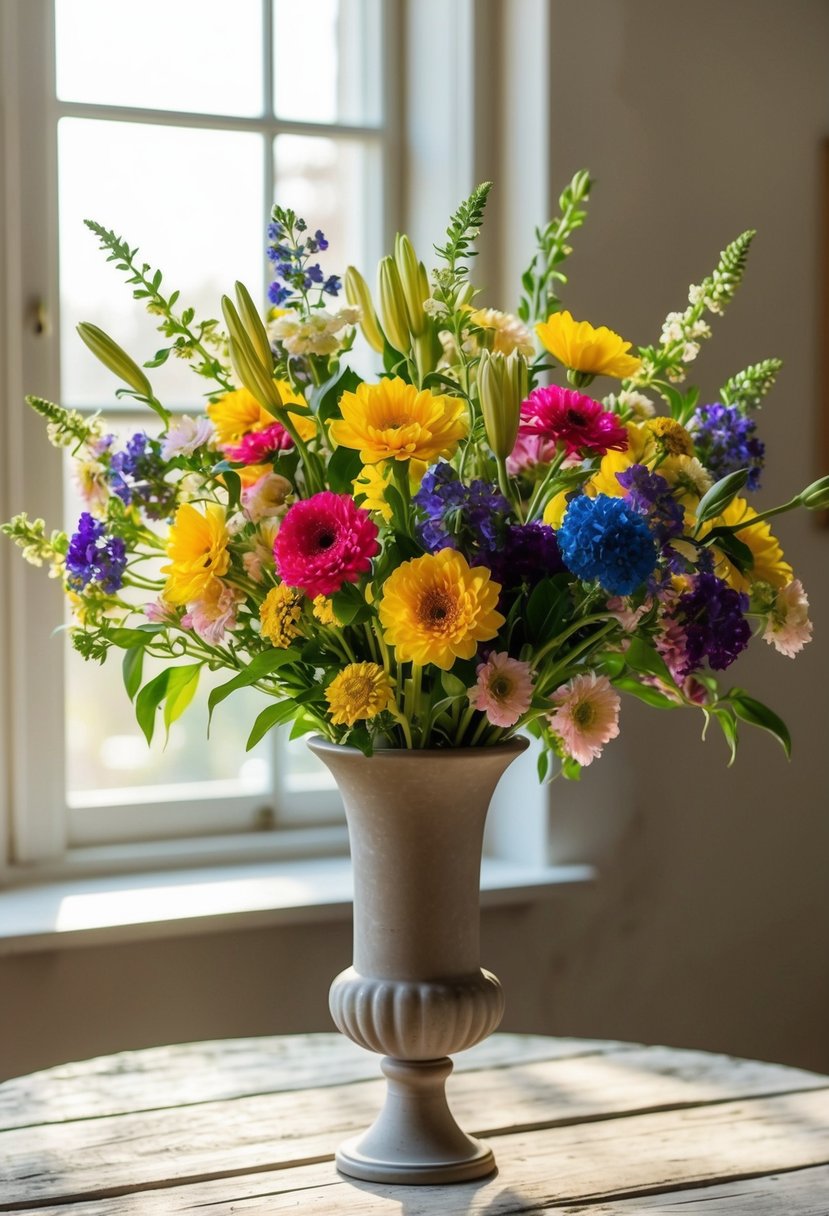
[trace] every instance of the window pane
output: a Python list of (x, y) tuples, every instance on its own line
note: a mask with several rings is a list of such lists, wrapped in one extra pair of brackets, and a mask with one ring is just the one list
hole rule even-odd
[(253, 116), (262, 113), (262, 41), (261, 0), (187, 0), (117, 0), (55, 0), (57, 92), (62, 100), (191, 112)]
[(305, 0), (273, 0), (274, 62), (274, 108), (280, 118), (303, 121), (376, 125), (382, 118), (381, 85), (382, 76), (381, 47), (382, 0), (317, 0), (312, 4)]
[(323, 229), (330, 248), (318, 258), (326, 273), (342, 274), (349, 263), (361, 266), (370, 280), (381, 251), (382, 232), (380, 188), (379, 149), (372, 141), (283, 135), (275, 140), (275, 196), (280, 205), (292, 208), (307, 221), (311, 230)]
[[(163, 270), (166, 295), (176, 288), (183, 294), (177, 308), (195, 307), (197, 320), (220, 316), (220, 298), (238, 278), (246, 282), (255, 298), (264, 290), (263, 137), (251, 134), (65, 118), (59, 122), (59, 169), (62, 398), (68, 405), (96, 407), (113, 403), (116, 381), (86, 350), (74, 330), (79, 320), (91, 321), (107, 331), (141, 364), (166, 343), (156, 330), (156, 319), (149, 316), (124, 281), (126, 276), (105, 259), (95, 236), (83, 226), (84, 218), (93, 218), (139, 247), (139, 259)], [(164, 366), (149, 373), (157, 395), (169, 406), (196, 407), (210, 387), (181, 360), (171, 359)]]

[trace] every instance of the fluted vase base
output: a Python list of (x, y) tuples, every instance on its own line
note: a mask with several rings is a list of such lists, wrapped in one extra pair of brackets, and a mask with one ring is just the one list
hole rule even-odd
[(341, 1173), (360, 1180), (399, 1184), (424, 1185), (466, 1181), (490, 1175), (496, 1168), (493, 1154), (487, 1145), (465, 1134), (457, 1125), (446, 1101), (445, 1082), (452, 1070), (451, 1059), (408, 1062), (386, 1057), (380, 1063), (387, 1080), (387, 1093), (384, 1107), (374, 1124), (365, 1134), (342, 1144), (336, 1154), (336, 1166)]

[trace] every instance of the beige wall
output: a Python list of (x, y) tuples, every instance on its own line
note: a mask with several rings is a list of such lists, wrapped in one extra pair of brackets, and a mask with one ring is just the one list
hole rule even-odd
[[(829, 537), (803, 520), (786, 520), (779, 532), (812, 597), (818, 640), (793, 664), (762, 646), (735, 676), (786, 716), (795, 734), (795, 758), (789, 767), (773, 743), (747, 732), (736, 767), (727, 771), (720, 741), (698, 742), (695, 720), (625, 705), (623, 736), (578, 787), (554, 787), (554, 826), (560, 860), (602, 860), (604, 875), (595, 889), (541, 906), (488, 911), (483, 924), (484, 960), (504, 978), (508, 996), (506, 1028), (660, 1041), (799, 1063), (829, 1071), (829, 780), (825, 698), (829, 651)], [(637, 342), (654, 340), (665, 311), (682, 306), (686, 285), (707, 272), (721, 247), (744, 226), (759, 228), (747, 282), (697, 366), (707, 396), (735, 369), (772, 353), (783, 356), (787, 368), (761, 422), (770, 453), (763, 501), (776, 502), (818, 472), (812, 447), (817, 425), (818, 147), (829, 130), (829, 5), (817, 0), (569, 0), (553, 4), (551, 132), (556, 186), (585, 164), (598, 179), (588, 227), (578, 238), (567, 302), (575, 314), (615, 326)], [(69, 1058), (162, 1041), (327, 1028), (327, 981), (349, 958), (349, 927), (343, 924), (190, 938), (0, 960), (0, 1046), (0, 1076)]]

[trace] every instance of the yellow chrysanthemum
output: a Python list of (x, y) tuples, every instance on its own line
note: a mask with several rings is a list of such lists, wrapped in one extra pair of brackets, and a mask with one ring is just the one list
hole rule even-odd
[(652, 435), (661, 452), (669, 456), (692, 456), (695, 450), (693, 440), (688, 431), (677, 421), (669, 417), (659, 416), (645, 421), (642, 425), (643, 429)]
[(334, 612), (331, 599), (324, 595), (317, 595), (312, 602), (312, 609), (313, 615), (317, 621), (326, 626), (336, 626), (338, 622)]
[[(752, 568), (748, 575), (741, 574), (728, 558), (715, 546), (716, 559), (715, 573), (738, 591), (749, 591), (754, 582), (765, 582), (776, 588), (783, 588), (793, 579), (793, 568), (784, 560), (782, 550), (776, 538), (772, 535), (768, 522), (764, 520), (757, 524), (741, 528), (735, 536), (751, 549), (753, 559)], [(735, 498), (721, 515), (702, 528), (702, 536), (712, 528), (721, 525), (731, 526), (756, 517), (757, 513), (743, 498)]]
[(231, 563), (227, 547), (229, 537), (224, 506), (213, 503), (206, 504), (204, 513), (187, 502), (179, 506), (167, 540), (166, 551), (172, 562), (161, 570), (169, 576), (163, 593), (166, 600), (175, 606), (201, 599), (212, 579), (225, 573)]
[[(226, 394), (208, 405), (206, 411), (214, 426), (219, 444), (237, 443), (245, 434), (265, 429), (279, 419), (265, 409), (246, 388), (240, 388)], [(294, 414), (289, 411), (290, 418), (301, 439), (308, 441), (316, 432), (316, 425), (313, 419), (307, 415)], [(296, 393), (287, 381), (277, 379), (276, 386), (285, 405), (296, 404), (305, 405), (304, 399)]]
[(568, 311), (550, 314), (547, 320), (536, 325), (535, 330), (546, 349), (567, 368), (593, 375), (603, 374), (621, 379), (634, 375), (641, 365), (641, 360), (626, 353), (632, 344), (623, 340), (618, 334), (604, 326), (595, 328), (586, 321), (577, 322)]
[(394, 694), (387, 672), (376, 663), (368, 662), (350, 663), (332, 680), (325, 690), (325, 695), (330, 707), (331, 722), (335, 725), (353, 726), (357, 721), (370, 719), (389, 708), (394, 701)]
[(340, 401), (342, 419), (329, 423), (329, 433), (335, 444), (357, 449), (364, 464), (374, 464), (387, 460), (416, 460), (432, 463), (440, 457), (450, 457), (468, 430), (465, 405), (461, 399), (421, 391), (398, 377), (375, 384), (361, 384), (355, 393), (345, 392)]
[[(364, 466), (360, 474), (352, 483), (355, 498), (364, 509), (377, 512), (387, 524), (392, 519), (392, 511), (386, 500), (386, 491), (393, 481), (392, 466), (387, 462)], [(410, 487), (413, 494), (417, 490), (428, 466), (424, 461), (411, 460), (408, 466)]]
[(269, 591), (260, 608), (261, 633), (277, 648), (287, 648), (295, 638), (302, 634), (298, 624), (301, 613), (301, 606), (296, 592), (281, 583)]
[(457, 658), (469, 659), (475, 654), (478, 642), (492, 639), (506, 620), (496, 608), (501, 589), (485, 567), (470, 567), (462, 555), (450, 548), (402, 563), (386, 580), (379, 606), (379, 615), (386, 642), (395, 647), (398, 662), (411, 661), (419, 665), (432, 664), (448, 671)]
[(535, 352), (532, 334), (518, 317), (492, 308), (482, 308), (471, 311), (470, 318), (473, 324), (483, 329), (492, 331), (491, 350), (508, 355), (515, 351), (531, 359)]

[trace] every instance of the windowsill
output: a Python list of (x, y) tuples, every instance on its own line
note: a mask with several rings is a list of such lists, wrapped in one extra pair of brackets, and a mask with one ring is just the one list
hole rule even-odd
[[(348, 857), (322, 857), (298, 860), (283, 860), (128, 874), (103, 877), (66, 878), (0, 891), (0, 955), (5, 955), (291, 924), (347, 920), (351, 918), (352, 882)], [(596, 871), (589, 865), (534, 867), (485, 857), (481, 870), (481, 907), (522, 904), (551, 898), (566, 890), (593, 881)]]

